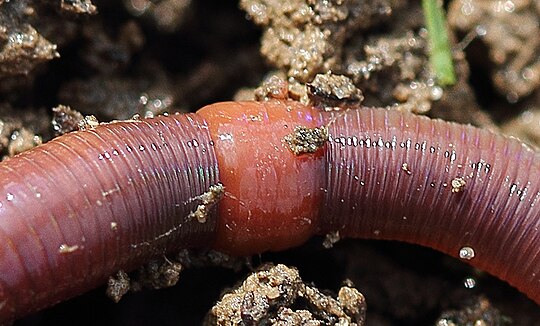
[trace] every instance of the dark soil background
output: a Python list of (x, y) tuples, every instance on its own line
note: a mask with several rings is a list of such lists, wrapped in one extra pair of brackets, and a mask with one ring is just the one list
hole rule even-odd
[[(284, 89), (287, 97), (301, 101), (336, 105), (335, 92), (347, 88), (349, 97), (336, 102), (355, 105), (393, 106), (398, 109), (471, 124), (515, 135), (537, 147), (540, 137), (540, 17), (540, 3), (536, 1), (455, 0), (446, 2), (457, 73), (457, 84), (446, 88), (438, 86), (428, 63), (426, 32), (419, 2), (394, 0), (320, 0), (271, 1), (170, 0), (156, 1), (137, 0), (95, 1), (52, 0), (46, 1), (0, 0), (0, 151), (3, 156), (10, 156), (76, 128), (83, 116), (93, 115), (100, 121), (180, 111), (193, 111), (207, 104), (232, 99), (267, 99), (277, 88)], [(224, 291), (236, 285), (263, 262), (282, 263), (298, 268), (304, 282), (334, 296), (343, 284), (353, 284), (365, 296), (367, 303), (366, 325), (540, 325), (540, 310), (537, 305), (506, 284), (451, 258), (428, 249), (401, 243), (360, 240), (341, 240), (331, 249), (324, 249), (320, 237), (303, 246), (283, 253), (262, 254), (238, 270), (212, 264), (184, 269), (175, 287), (127, 294), (117, 305), (107, 298), (103, 287), (16, 322), (16, 325), (196, 325), (204, 323), (205, 317)], [(347, 77), (336, 82), (337, 75)]]

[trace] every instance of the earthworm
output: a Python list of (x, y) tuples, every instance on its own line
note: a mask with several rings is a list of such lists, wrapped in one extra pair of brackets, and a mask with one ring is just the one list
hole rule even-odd
[(74, 296), (99, 285), (118, 270), (131, 270), (151, 257), (187, 247), (209, 247), (237, 255), (282, 250), (302, 243), (315, 234), (337, 234), (341, 237), (354, 237), (399, 240), (431, 247), (463, 260), (508, 282), (540, 305), (540, 156), (518, 141), (488, 131), (387, 109), (371, 108), (326, 112), (291, 101), (272, 100), (267, 102), (229, 102), (210, 105), (193, 114), (164, 116), (151, 119), (103, 124), (93, 129), (71, 133), (0, 163), (0, 320), (11, 320)]

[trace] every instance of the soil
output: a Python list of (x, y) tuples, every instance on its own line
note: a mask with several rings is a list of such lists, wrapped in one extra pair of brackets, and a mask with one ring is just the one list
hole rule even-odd
[[(428, 62), (427, 35), (419, 2), (400, 0), (251, 0), (231, 1), (209, 0), (154, 0), (93, 1), (87, 0), (14, 1), (0, 0), (0, 156), (11, 156), (71, 130), (91, 127), (101, 121), (153, 116), (165, 112), (190, 112), (213, 102), (236, 99), (290, 98), (333, 111), (346, 106), (383, 106), (484, 127), (514, 135), (534, 146), (540, 145), (540, 4), (537, 0), (494, 1), (490, 0), (446, 1), (457, 81), (454, 86), (440, 87)], [(461, 262), (425, 248), (400, 243), (357, 240), (339, 240), (339, 234), (327, 239), (315, 238), (302, 247), (279, 253), (265, 254), (248, 259), (235, 259), (214, 252), (192, 253), (150, 262), (136, 274), (120, 273), (111, 279), (108, 292), (118, 303), (105, 296), (105, 286), (19, 321), (14, 325), (193, 325), (216, 322), (216, 311), (226, 311), (224, 325), (238, 320), (238, 315), (230, 310), (238, 300), (223, 299), (212, 309), (224, 291), (243, 291), (249, 302), (266, 302), (267, 310), (256, 304), (247, 308), (240, 318), (246, 326), (263, 321), (280, 325), (299, 323), (314, 325), (340, 321), (344, 324), (387, 325), (540, 325), (540, 308), (508, 285)], [(260, 292), (241, 284), (275, 269), (265, 263), (271, 263), (306, 297), (300, 301), (280, 299), (281, 291)], [(467, 185), (456, 182), (457, 192)], [(138, 291), (126, 295), (127, 288)], [(365, 323), (362, 310), (367, 306)]]

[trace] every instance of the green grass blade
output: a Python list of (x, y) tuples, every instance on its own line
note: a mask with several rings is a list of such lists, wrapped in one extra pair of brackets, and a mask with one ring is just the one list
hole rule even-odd
[(452, 58), (452, 54), (449, 43), (447, 27), (444, 10), (442, 6), (442, 1), (436, 0), (422, 0), (422, 6), (425, 17), (425, 21), (428, 32), (428, 39), (430, 50), (430, 64), (437, 77), (439, 84), (443, 86), (447, 86), (455, 84), (456, 78)]

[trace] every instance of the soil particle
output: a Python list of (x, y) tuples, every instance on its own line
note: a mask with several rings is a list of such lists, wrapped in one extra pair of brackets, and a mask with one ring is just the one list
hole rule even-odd
[(7, 152), (10, 157), (23, 152), (36, 146), (42, 144), (42, 138), (25, 128), (23, 127), (14, 131), (10, 134), (9, 139), (9, 143), (7, 148)]
[(63, 244), (59, 246), (58, 253), (63, 254), (69, 254), (74, 252), (80, 249), (82, 249), (82, 247), (78, 245), (73, 245)]
[[(168, 257), (164, 256), (150, 261), (129, 274), (121, 270), (109, 278), (106, 290), (107, 296), (117, 303), (124, 295), (130, 292), (136, 292), (146, 289), (159, 289), (171, 287), (176, 285), (180, 279), (180, 275), (185, 268), (207, 268), (211, 266), (217, 266), (233, 270), (238, 272), (246, 266), (250, 267), (251, 265), (248, 258), (232, 257), (217, 251), (209, 250), (192, 250), (184, 249), (177, 253)], [(111, 224), (111, 228), (116, 230), (116, 224)]]
[(353, 83), (351, 79), (343, 75), (336, 75), (329, 72), (325, 74), (317, 74), (311, 83), (307, 83), (309, 100), (314, 106), (327, 111), (333, 111), (348, 108), (358, 108), (363, 100), (363, 96), (361, 92)]
[(79, 129), (79, 123), (84, 120), (83, 115), (79, 112), (70, 108), (69, 106), (60, 105), (52, 109), (53, 113), (52, 125), (55, 136), (58, 136)]
[(107, 284), (106, 293), (109, 298), (118, 303), (122, 297), (129, 292), (136, 292), (145, 289), (159, 289), (174, 286), (178, 282), (183, 266), (179, 262), (170, 260), (163, 256), (162, 258), (152, 260), (140, 267), (129, 275), (120, 269), (115, 276), (110, 276)]
[(335, 231), (326, 234), (322, 244), (324, 248), (329, 249), (331, 248), (341, 239), (339, 231)]
[(56, 45), (51, 43), (41, 35), (30, 25), (26, 25), (25, 28), (19, 31), (10, 31), (6, 26), (0, 26), (0, 40), (5, 42), (0, 51), (0, 74), (4, 75), (8, 75), (28, 74), (37, 65), (43, 62), (50, 60), (59, 56)]
[(500, 311), (494, 307), (492, 305), (488, 299), (483, 297), (479, 297), (474, 300), (461, 309), (444, 312), (436, 322), (434, 326), (497, 326), (510, 325), (512, 324), (511, 319), (502, 315)]
[[(240, 2), (241, 6), (256, 23), (265, 27), (261, 42), (261, 52), (270, 63), (287, 74), (290, 92), (304, 103), (308, 101), (304, 84), (311, 82), (317, 74), (332, 71), (339, 73), (347, 71), (343, 68), (351, 65), (347, 62), (343, 62), (343, 58), (356, 57), (346, 45), (354, 35), (361, 35), (362, 31), (382, 21), (386, 21), (390, 17), (394, 10), (405, 5), (405, 1), (379, 1), (373, 2), (360, 0), (340, 1), (296, 0), (283, 6), (281, 1), (263, 0), (245, 0)], [(351, 78), (353, 74), (347, 73)]]
[(79, 122), (77, 126), (79, 130), (83, 131), (84, 130), (94, 129), (95, 128), (100, 124), (96, 117), (93, 115), (87, 115), (81, 120)]
[(364, 325), (365, 302), (363, 297), (357, 290), (347, 287), (341, 289), (337, 300), (324, 294), (315, 288), (304, 284), (296, 269), (280, 264), (275, 266), (271, 265), (264, 266), (258, 271), (248, 276), (246, 280), (236, 289), (226, 294), (222, 298), (212, 309), (206, 320), (206, 325), (236, 325), (240, 324), (249, 325), (283, 325), (287, 321), (300, 321), (309, 325)]
[(272, 99), (286, 99), (289, 97), (288, 92), (288, 85), (285, 79), (284, 75), (278, 73), (276, 74), (271, 74), (269, 77), (265, 78), (261, 85), (255, 89), (254, 94), (254, 98), (259, 101), (266, 101)]
[(408, 164), (409, 163), (403, 163), (401, 168), (406, 174), (411, 175), (412, 175), (412, 172)]
[[(92, 5), (89, 1), (51, 1), (41, 2), (26, 0), (0, 2), (0, 79), (13, 78), (19, 75), (26, 75), (32, 73), (35, 67), (42, 63), (60, 57), (57, 48), (75, 37), (76, 33), (76, 25), (73, 21), (78, 17), (77, 13), (85, 14), (86, 12), (78, 12), (71, 9), (86, 7), (91, 11)], [(68, 11), (76, 15), (63, 15)]]
[(107, 287), (106, 292), (107, 296), (115, 302), (118, 303), (121, 299), (130, 289), (130, 279), (127, 273), (121, 270), (114, 276), (110, 276), (107, 283)]
[(399, 35), (392, 35), (368, 40), (362, 49), (364, 60), (356, 61), (351, 61), (347, 68), (348, 73), (354, 77), (356, 81), (372, 79), (375, 73), (386, 70), (389, 68), (397, 68), (394, 73), (398, 74), (397, 78), (401, 80), (412, 80), (416, 78), (419, 73), (423, 72), (425, 65), (425, 48), (427, 43), (426, 38), (426, 33), (423, 29), (420, 34), (416, 34), (409, 32)]
[(205, 223), (207, 219), (208, 215), (212, 209), (219, 201), (225, 193), (225, 188), (221, 183), (216, 185), (212, 185), (207, 192), (194, 199), (200, 202), (195, 211), (190, 214), (190, 218), (195, 218), (200, 223)]
[(244, 323), (250, 325), (264, 322), (263, 317), (267, 323), (269, 319), (267, 316), (271, 306), (278, 304), (291, 305), (303, 285), (297, 270), (289, 268), (284, 265), (277, 265), (276, 267), (268, 266), (264, 269), (252, 274), (236, 289), (229, 293), (225, 294), (222, 298), (212, 309), (208, 318), (207, 325), (236, 325)]
[(320, 321), (314, 319), (313, 315), (309, 311), (305, 310), (299, 310), (295, 311), (289, 308), (280, 308), (277, 314), (277, 317), (271, 320), (273, 326), (282, 326), (297, 325), (314, 326), (318, 326), (322, 325)]
[[(22, 120), (15, 118), (16, 115), (10, 107), (3, 107), (2, 110), (4, 113), (4, 118), (0, 120), (0, 152), (3, 158), (10, 157), (36, 146), (42, 143), (42, 138), (28, 128), (36, 129), (38, 124), (37, 125), (32, 121), (36, 116), (29, 114), (26, 119)], [(26, 125), (29, 127), (22, 127)]]
[(180, 273), (183, 269), (182, 263), (170, 260), (164, 256), (162, 258), (153, 260), (140, 267), (131, 280), (130, 289), (132, 291), (138, 291), (144, 288), (153, 289), (159, 289), (173, 286), (179, 281)]
[(464, 178), (460, 177), (455, 177), (451, 182), (451, 192), (454, 193), (459, 193), (464, 191), (466, 184), (466, 182)]
[(299, 155), (307, 153), (314, 153), (321, 148), (322, 148), (328, 139), (329, 136), (327, 127), (324, 126), (312, 128), (308, 128), (303, 126), (296, 126), (293, 133), (289, 134), (284, 137), (284, 141), (295, 155)]
[(366, 309), (367, 311), (366, 302), (364, 296), (356, 289), (352, 287), (352, 282), (347, 282), (350, 283), (348, 286), (343, 286), (338, 293), (338, 302), (343, 308), (345, 312), (353, 317), (353, 319), (358, 321), (362, 324), (365, 319)]
[[(261, 53), (273, 64), (288, 70), (288, 75), (300, 81), (308, 81), (317, 71), (330, 69), (332, 64), (332, 48), (327, 42), (331, 31), (326, 31), (309, 23), (314, 20), (323, 20), (306, 1), (292, 1), (285, 5), (280, 1), (240, 1), (241, 6), (256, 23), (262, 25), (269, 25), (265, 30), (261, 49)], [(346, 18), (346, 13), (343, 6), (339, 12), (334, 6), (335, 14), (333, 19), (342, 20)], [(327, 5), (334, 5), (328, 1)]]
[(431, 108), (431, 102), (440, 100), (443, 93), (443, 89), (435, 84), (434, 81), (423, 82), (412, 81), (408, 85), (402, 84), (397, 85), (394, 91), (394, 97), (403, 103), (398, 105), (399, 109), (409, 112), (413, 112), (421, 114), (427, 113)]
[(61, 6), (60, 4), (61, 9), (72, 12), (78, 14), (96, 14), (97, 12), (97, 7), (89, 0), (61, 0)]
[(365, 316), (366, 306), (365, 300), (362, 294), (353, 288), (343, 287), (339, 290), (338, 298), (337, 300), (324, 294), (319, 290), (313, 287), (307, 286), (305, 288), (305, 298), (317, 309), (321, 319), (327, 324), (338, 325), (363, 325)]

